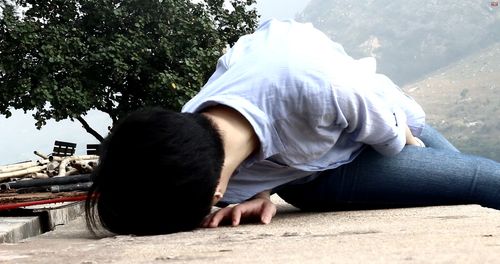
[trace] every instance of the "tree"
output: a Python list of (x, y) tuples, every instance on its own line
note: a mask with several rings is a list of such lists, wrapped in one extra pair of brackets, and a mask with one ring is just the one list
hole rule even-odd
[(231, 45), (241, 36), (254, 30), (257, 24), (257, 15), (254, 5), (256, 0), (230, 0), (231, 9), (226, 8), (223, 0), (190, 1), (184, 0), (16, 0), (14, 4), (6, 0), (0, 0), (2, 12), (0, 19), (0, 113), (9, 117), (12, 109), (33, 110), (37, 128), (41, 128), (49, 119), (62, 120), (66, 118), (79, 120), (87, 131), (102, 141), (101, 136), (89, 126), (82, 116), (92, 109), (97, 109), (108, 114), (114, 123), (129, 112), (144, 106), (162, 106), (176, 111), (201, 88), (215, 68), (216, 61), (227, 45)]

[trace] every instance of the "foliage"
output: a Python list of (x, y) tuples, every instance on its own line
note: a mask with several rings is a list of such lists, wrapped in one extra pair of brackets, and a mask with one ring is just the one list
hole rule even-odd
[[(254, 30), (257, 23), (257, 14), (254, 8), (255, 0), (230, 0), (231, 10), (224, 7), (224, 0), (207, 0), (194, 3), (189, 0), (16, 0), (14, 5), (5, 0), (0, 0), (3, 11), (0, 17), (0, 113), (10, 117), (12, 108), (35, 111), (36, 126), (40, 128), (49, 119), (60, 120), (70, 118), (85, 122), (81, 117), (89, 110), (95, 108), (108, 114), (114, 122), (132, 110), (145, 106), (159, 105), (176, 111), (200, 89), (213, 71), (216, 61), (227, 45), (231, 45), (242, 35)], [(21, 15), (15, 12), (22, 9)]]

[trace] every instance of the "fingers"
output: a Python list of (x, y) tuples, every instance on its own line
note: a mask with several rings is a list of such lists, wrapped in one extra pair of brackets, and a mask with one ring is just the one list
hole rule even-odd
[(265, 224), (269, 224), (272, 218), (276, 213), (276, 207), (270, 200), (266, 199), (257, 199), (249, 201), (231, 207), (227, 207), (219, 210), (207, 216), (202, 223), (201, 226), (207, 228), (214, 228), (219, 226), (223, 222), (230, 222), (232, 226), (238, 226), (241, 222), (243, 218), (246, 220), (260, 220), (261, 223)]
[(232, 226), (238, 226), (240, 223), (242, 212), (242, 210), (240, 206), (235, 206), (232, 211)]
[(262, 210), (261, 213), (261, 222), (264, 224), (268, 224), (270, 223), (272, 218), (276, 213), (276, 207), (272, 202), (263, 204)]
[(232, 208), (227, 207), (222, 209), (221, 209), (207, 216), (202, 223), (201, 227), (208, 228), (213, 228), (218, 227), (221, 222), (228, 216), (230, 216)]
[(218, 227), (221, 222), (226, 218), (230, 216), (232, 209), (233, 208), (226, 207), (216, 212), (211, 220), (209, 224), (209, 227), (212, 228)]
[(202, 222), (201, 226), (205, 228), (215, 228), (219, 226), (224, 220), (231, 220), (231, 226), (237, 226), (241, 223), (242, 214), (244, 213), (246, 206), (238, 205), (233, 207), (227, 207), (219, 210), (207, 216)]
[(203, 221), (202, 220), (201, 227), (206, 228), (208, 228), (211, 221), (215, 213), (210, 213), (212, 214), (207, 215)]

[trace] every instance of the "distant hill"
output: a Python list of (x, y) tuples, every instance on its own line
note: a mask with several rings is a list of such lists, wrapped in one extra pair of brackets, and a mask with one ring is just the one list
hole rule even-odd
[(377, 58), (377, 71), (386, 74), (416, 99), (423, 105), (428, 115), (428, 121), (442, 132), (460, 149), (464, 152), (479, 154), (500, 161), (500, 7), (491, 7), (491, 0), (469, 0), (465, 1), (435, 0), (407, 0), (403, 1), (377, 0), (311, 0), (305, 10), (297, 16), (297, 20), (311, 22), (335, 41), (341, 43), (349, 54), (355, 58), (370, 56)]
[(500, 161), (500, 43), (496, 43), (445, 68), (439, 70), (419, 81), (403, 87), (405, 91), (415, 98), (424, 108), (428, 115), (428, 121), (447, 136), (457, 147), (463, 151), (482, 155)]
[(367, 56), (373, 56), (377, 58), (379, 71), (386, 74), (398, 84), (403, 85), (419, 79), (423, 76), (492, 44), (500, 41), (500, 7), (491, 7), (491, 1), (481, 0), (454, 1), (446, 0), (407, 0), (403, 1), (385, 0), (312, 0), (305, 10), (296, 18), (300, 21), (311, 22), (334, 40), (344, 45), (347, 52), (356, 58)]

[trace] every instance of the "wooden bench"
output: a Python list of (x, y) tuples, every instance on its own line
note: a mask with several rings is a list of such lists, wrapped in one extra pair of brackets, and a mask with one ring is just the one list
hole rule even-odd
[(99, 155), (99, 150), (100, 144), (87, 144), (87, 155)]
[(67, 142), (61, 141), (57, 141), (57, 139), (54, 143), (54, 146), (52, 156), (65, 157), (74, 155), (76, 148), (76, 143)]

